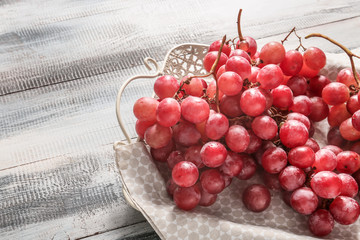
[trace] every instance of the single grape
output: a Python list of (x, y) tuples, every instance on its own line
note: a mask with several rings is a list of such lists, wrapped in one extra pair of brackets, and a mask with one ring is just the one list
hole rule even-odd
[(210, 109), (208, 103), (203, 99), (197, 97), (189, 96), (181, 103), (181, 113), (184, 118), (188, 121), (192, 123), (199, 123), (205, 120), (209, 117)]
[(360, 139), (360, 131), (356, 130), (353, 125), (352, 122), (352, 118), (349, 118), (342, 122), (339, 128), (341, 136), (346, 140), (351, 141), (355, 141)]
[(334, 200), (330, 205), (329, 209), (336, 222), (337, 222), (343, 225), (349, 225), (353, 223), (358, 219), (360, 212), (360, 206), (355, 199), (349, 197), (343, 196), (339, 196), (334, 199)]
[(168, 157), (166, 161), (169, 168), (169, 169), (173, 169), (176, 164), (180, 162), (185, 161), (184, 156), (184, 155), (181, 151), (177, 150), (175, 150), (171, 152)]
[(340, 196), (345, 196), (353, 198), (357, 195), (358, 191), (358, 185), (356, 181), (351, 175), (345, 173), (341, 173), (337, 176), (341, 179), (342, 183), (342, 184)]
[(154, 84), (154, 89), (155, 93), (160, 99), (169, 98), (173, 97), (179, 88), (179, 84), (176, 78), (170, 75), (165, 75), (156, 79), (155, 83)]
[(218, 70), (216, 73), (216, 79), (220, 79), (219, 78), (224, 72), (226, 72), (225, 67), (225, 65), (222, 65)]
[(253, 131), (254, 131), (255, 135), (264, 140), (270, 140), (274, 138), (277, 134), (278, 130), (278, 127), (276, 121), (272, 118), (268, 116), (257, 116), (252, 122), (251, 126)]
[[(208, 52), (210, 52), (214, 51), (218, 52), (221, 46), (222, 42), (222, 40), (216, 40), (218, 41), (214, 41), (210, 46)], [(231, 47), (230, 45), (225, 43), (223, 46), (222, 51), (224, 53), (228, 56), (230, 55), (231, 51)]]
[(329, 171), (322, 171), (317, 173), (316, 173), (311, 180), (310, 184), (313, 191), (320, 197), (328, 199), (334, 198), (338, 196), (341, 192), (341, 184), (342, 184), (341, 180), (336, 173)]
[(251, 154), (256, 152), (260, 149), (262, 144), (262, 140), (257, 136), (256, 135), (252, 130), (248, 130), (248, 131), (250, 138), (249, 144), (246, 150), (245, 151), (246, 153)]
[[(216, 81), (214, 80), (212, 81), (211, 81), (207, 89), (206, 90), (206, 95), (211, 99), (215, 99), (216, 91)], [(219, 90), (218, 100), (219, 98), (220, 102), (224, 94)]]
[(219, 167), (219, 169), (222, 173), (227, 175), (231, 177), (234, 177), (238, 175), (241, 171), (243, 167), (243, 163), (242, 159), (239, 155), (239, 154), (229, 151), (228, 150), (227, 158), (226, 158), (224, 163)]
[(172, 136), (172, 129), (169, 127), (164, 127), (159, 124), (154, 124), (145, 131), (144, 138), (147, 144), (151, 147), (155, 149), (161, 148), (166, 146), (167, 145), (168, 145), (171, 140)]
[(283, 79), (283, 74), (281, 68), (277, 65), (273, 64), (269, 64), (260, 69), (260, 70), (257, 76), (257, 80), (260, 84), (261, 88), (266, 89), (273, 89), (279, 86), (281, 83)]
[(271, 92), (273, 99), (273, 104), (274, 106), (283, 110), (285, 110), (289, 108), (293, 103), (293, 93), (291, 89), (288, 86), (284, 85), (280, 85), (274, 89), (273, 88)]
[(311, 214), (317, 209), (318, 205), (318, 198), (315, 193), (311, 190), (311, 188), (306, 187), (302, 187), (300, 188), (299, 188), (293, 192), (290, 198), (290, 203), (294, 210), (300, 213), (301, 214), (307, 215)]
[(299, 73), (302, 67), (303, 63), (303, 59), (302, 55), (299, 51), (295, 50), (290, 50), (285, 53), (285, 57), (284, 58), (280, 64), (280, 66), (284, 74), (288, 76), (294, 76)]
[(257, 51), (257, 44), (253, 37), (246, 36), (245, 38), (244, 36), (244, 41), (238, 41), (236, 45), (237, 50), (238, 49), (241, 49), (245, 51), (253, 58)]
[(271, 196), (269, 191), (264, 185), (258, 184), (254, 184), (249, 186), (248, 186), (244, 191), (242, 195), (242, 200), (246, 208), (254, 212), (261, 212), (268, 208), (270, 204), (271, 200)]
[(316, 96), (321, 97), (322, 95), (322, 91), (325, 86), (331, 82), (328, 78), (322, 75), (317, 75), (309, 80), (309, 84), (308, 87), (311, 93), (315, 95)]
[(304, 185), (306, 178), (304, 171), (297, 167), (293, 166), (287, 166), (280, 172), (279, 177), (279, 181), (282, 188), (287, 191), (293, 191)]
[[(357, 84), (352, 71), (351, 68), (347, 68), (340, 70), (337, 75), (336, 81), (344, 84), (349, 87), (350, 86), (352, 85), (357, 86)], [(359, 74), (357, 72), (357, 74), (359, 78)]]
[(241, 92), (243, 85), (243, 79), (237, 73), (229, 71), (225, 71), (219, 78), (218, 81), (219, 89), (225, 94), (229, 96), (233, 96), (238, 94)]
[(225, 70), (227, 71), (231, 71), (237, 73), (241, 78), (242, 79), (247, 79), (251, 74), (251, 66), (248, 60), (242, 57), (237, 56), (233, 56), (228, 59), (225, 66)]
[(215, 169), (208, 169), (201, 173), (200, 180), (202, 188), (207, 192), (211, 194), (217, 194), (224, 190), (225, 186), (225, 182), (222, 175), (219, 170)]
[(180, 83), (183, 87), (182, 88), (188, 96), (189, 95), (199, 97), (203, 96), (204, 92), (203, 79), (199, 78), (193, 78), (191, 79), (189, 84), (184, 84), (182, 83), (188, 79), (187, 75), (186, 77), (184, 77)]
[(198, 169), (194, 163), (186, 161), (181, 161), (174, 166), (172, 170), (172, 177), (174, 181), (178, 186), (183, 187), (189, 187), (194, 185), (198, 179), (199, 175), (199, 173)]
[(335, 154), (330, 150), (326, 149), (321, 149), (315, 153), (315, 160), (312, 167), (316, 171), (314, 172), (327, 171), (332, 171), (336, 168), (337, 164), (337, 158)]
[(216, 202), (217, 198), (217, 194), (212, 194), (205, 191), (201, 186), (201, 184), (199, 184), (201, 191), (201, 198), (199, 204), (201, 206), (205, 206), (207, 207), (212, 205)]
[(174, 192), (173, 195), (173, 199), (177, 207), (181, 208), (180, 209), (188, 211), (194, 208), (199, 204), (201, 197), (201, 192), (198, 186), (194, 185), (190, 187), (177, 187)]
[(306, 78), (312, 78), (317, 76), (319, 72), (319, 70), (317, 70), (311, 69), (306, 63), (304, 58), (303, 60), (303, 64), (301, 69), (299, 73), (297, 74), (303, 76)]
[(330, 212), (324, 209), (319, 209), (310, 215), (310, 216), (308, 220), (308, 225), (310, 230), (315, 236), (322, 237), (327, 235), (331, 233), (334, 227), (334, 220)]
[(213, 141), (206, 143), (202, 148), (200, 152), (202, 162), (207, 166), (213, 168), (221, 166), (224, 162), (227, 156), (227, 151), (225, 147), (221, 143)]
[(300, 95), (293, 98), (293, 105), (290, 106), (289, 111), (300, 113), (306, 116), (309, 116), (311, 113), (312, 106), (312, 102), (309, 97), (308, 97), (304, 95)]
[(145, 121), (137, 120), (135, 126), (136, 133), (137, 133), (140, 139), (144, 139), (144, 134), (148, 127), (149, 127), (155, 124), (157, 122), (155, 121)]
[(311, 48), (307, 48), (307, 49), (304, 53), (304, 60), (307, 66), (312, 69), (315, 70), (319, 70), (325, 66), (326, 62), (326, 56), (322, 50), (318, 48), (314, 47), (309, 47)]
[(338, 127), (332, 127), (328, 132), (327, 136), (327, 140), (329, 145), (334, 145), (340, 147), (341, 147), (345, 146), (347, 142), (342, 136)]
[(234, 96), (230, 96), (224, 95), (221, 100), (219, 105), (221, 113), (222, 113), (231, 118), (237, 117), (244, 114), (243, 113), (240, 107), (240, 103), (241, 91), (239, 94)]
[(280, 191), (282, 189), (279, 180), (279, 175), (277, 174), (271, 174), (265, 171), (262, 171), (261, 174), (264, 185), (269, 189), (275, 191)]
[(311, 124), (309, 118), (303, 114), (295, 112), (292, 112), (288, 114), (287, 119), (288, 120), (296, 120), (304, 124), (309, 131), (310, 129)]
[(285, 151), (282, 148), (278, 147), (271, 147), (266, 150), (262, 156), (261, 163), (265, 171), (266, 171), (272, 174), (278, 173), (283, 169), (284, 169), (287, 164), (287, 155)]
[(266, 107), (266, 99), (259, 89), (255, 88), (252, 88), (245, 90), (241, 96), (240, 101), (240, 106), (242, 111), (247, 115), (254, 117), (259, 115), (263, 113)]
[(348, 87), (345, 84), (337, 82), (331, 82), (323, 88), (322, 93), (322, 97), (325, 102), (330, 105), (336, 105), (344, 103), (349, 100), (350, 95)]
[(292, 77), (287, 81), (286, 85), (292, 90), (294, 96), (305, 95), (307, 90), (308, 86), (306, 78), (302, 76), (297, 75)]
[[(218, 55), (218, 51), (211, 51), (206, 54), (203, 60), (203, 64), (206, 71), (209, 72), (210, 72), (212, 67), (216, 60)], [(228, 57), (225, 53), (221, 52), (220, 58), (216, 68), (215, 67), (215, 72), (217, 72), (219, 68), (227, 62), (228, 58)]]
[(250, 82), (255, 83), (256, 83), (257, 76), (260, 70), (260, 68), (255, 66), (252, 66), (251, 69), (251, 74), (248, 79), (249, 79)]
[(174, 141), (170, 140), (170, 142), (165, 146), (161, 148), (156, 149), (152, 148), (150, 150), (151, 155), (153, 159), (159, 162), (166, 162), (168, 157), (169, 157), (170, 153), (174, 150), (175, 146)]
[(288, 156), (288, 160), (290, 164), (299, 168), (304, 168), (311, 167), (313, 164), (315, 160), (315, 154), (313, 150), (310, 147), (306, 146), (299, 146), (294, 148), (293, 148), (289, 151)]
[(136, 118), (141, 121), (156, 122), (156, 111), (159, 104), (159, 103), (156, 99), (149, 97), (142, 97), (136, 101), (133, 107), (133, 112)]
[(234, 49), (236, 50), (232, 51), (229, 57), (237, 56), (245, 58), (247, 60), (248, 60), (249, 63), (251, 63), (251, 59), (248, 53), (243, 50), (239, 49)]
[(360, 159), (359, 155), (355, 152), (351, 151), (344, 151), (340, 153), (336, 156), (336, 158), (337, 164), (336, 169), (338, 172), (343, 173), (353, 174), (354, 173), (358, 170), (360, 169)]
[(229, 128), (229, 129), (225, 136), (225, 140), (228, 147), (233, 151), (239, 153), (244, 152), (247, 148), (249, 144), (250, 140), (250, 136), (245, 128), (239, 125), (234, 125)]
[(243, 166), (241, 171), (236, 177), (240, 179), (241, 180), (246, 180), (251, 178), (256, 172), (257, 166), (254, 160), (250, 155), (243, 153), (242, 153), (238, 155), (241, 159), (243, 163)]
[(305, 125), (302, 123), (296, 120), (287, 120), (280, 128), (279, 136), (281, 141), (286, 147), (291, 148), (304, 145), (308, 139), (309, 134), (307, 129)]
[(360, 131), (360, 110), (356, 111), (352, 116), (352, 124), (354, 128), (358, 131)]
[(171, 98), (164, 98), (159, 104), (157, 108), (156, 114), (157, 122), (161, 125), (165, 127), (170, 127), (174, 125), (180, 120), (181, 114), (181, 110), (180, 105), (175, 99)]
[(342, 149), (337, 146), (333, 145), (327, 145), (325, 146), (321, 149), (326, 149), (330, 150), (336, 155), (337, 155), (344, 150), (342, 150)]
[(314, 153), (318, 151), (319, 149), (320, 151), (320, 147), (316, 140), (312, 138), (309, 138), (305, 144), (304, 146), (310, 147), (314, 152)]
[(205, 131), (206, 135), (209, 139), (216, 140), (217, 140), (224, 136), (227, 131), (228, 131), (229, 127), (229, 122), (225, 115), (218, 113), (214, 112), (216, 113), (211, 113), (209, 117), (206, 122)]
[(188, 147), (184, 154), (184, 160), (187, 161), (191, 162), (195, 164), (198, 169), (202, 168), (205, 166), (202, 162), (200, 153), (202, 146), (200, 145), (195, 145)]
[(327, 117), (328, 122), (331, 127), (340, 126), (341, 123), (347, 119), (351, 117), (351, 115), (348, 111), (345, 103), (343, 104), (341, 104), (333, 106), (329, 109), (328, 118)]
[(359, 103), (357, 95), (354, 95), (350, 97), (346, 104), (346, 107), (348, 111), (350, 114), (354, 114), (356, 111), (360, 110), (360, 103)]
[(272, 41), (274, 42), (270, 42), (264, 45), (260, 51), (259, 57), (265, 65), (266, 64), (278, 64), (282, 62), (284, 60), (285, 56), (285, 49), (283, 45), (281, 43)]
[(172, 127), (173, 131), (173, 139), (175, 142), (180, 144), (184, 146), (191, 146), (195, 144), (197, 144), (201, 137), (201, 136), (200, 132), (196, 129), (195, 125), (188, 122), (183, 121)]
[(328, 117), (329, 112), (329, 108), (327, 104), (325, 103), (321, 97), (316, 97), (316, 96), (310, 98), (311, 102), (311, 112), (309, 116), (310, 120), (317, 122), (321, 121)]

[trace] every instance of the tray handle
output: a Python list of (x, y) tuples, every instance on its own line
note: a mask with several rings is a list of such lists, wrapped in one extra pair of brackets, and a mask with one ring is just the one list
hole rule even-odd
[(134, 80), (141, 78), (154, 78), (162, 74), (159, 67), (157, 63), (153, 58), (148, 57), (144, 59), (144, 63), (148, 70), (151, 72), (152, 68), (150, 64), (154, 65), (155, 69), (156, 72), (152, 75), (137, 75), (126, 80), (121, 87), (118, 93), (116, 100), (116, 113), (118, 122), (123, 133), (128, 143), (129, 144), (133, 143), (126, 129), (122, 120), (121, 113), (120, 114), (121, 97), (125, 88), (126, 88), (128, 84)]

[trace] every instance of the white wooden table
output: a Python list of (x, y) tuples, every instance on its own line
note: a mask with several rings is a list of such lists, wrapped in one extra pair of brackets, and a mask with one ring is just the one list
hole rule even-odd
[[(236, 19), (238, 8), (244, 8), (242, 19), (243, 33), (257, 39), (259, 46), (270, 40), (281, 40), (295, 26), (302, 37), (313, 32), (319, 32), (332, 37), (351, 49), (360, 47), (360, 4), (358, 0), (283, 1), (279, 0), (265, 1), (199, 1), (121, 0), (81, 1), (59, 0), (50, 1), (40, 0), (17, 1), (13, 0), (1, 0), (0, 6), (0, 239), (157, 239), (156, 234), (140, 213), (130, 207), (123, 198), (119, 176), (114, 163), (113, 142), (124, 139), (116, 120), (115, 111), (115, 97), (122, 82), (132, 75), (147, 73), (142, 61), (144, 57), (150, 56), (160, 62), (171, 47), (184, 42), (210, 43), (226, 34), (230, 37), (237, 36)], [(132, 103), (139, 97), (152, 94), (151, 82), (133, 84), (124, 95), (123, 103), (126, 107), (123, 112), (133, 138), (134, 119), (131, 112)], [(320, 39), (304, 40), (306, 46), (320, 46), (327, 52), (340, 52), (339, 48)], [(289, 49), (297, 44), (297, 38), (290, 38), (285, 45)]]

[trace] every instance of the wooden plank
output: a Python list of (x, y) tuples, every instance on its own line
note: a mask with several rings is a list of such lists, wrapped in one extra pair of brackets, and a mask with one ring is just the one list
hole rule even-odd
[(124, 239), (130, 240), (132, 239), (141, 240), (156, 239), (160, 239), (156, 233), (155, 232), (154, 233), (152, 228), (148, 222), (143, 222), (113, 230), (87, 237), (81, 239), (88, 240), (102, 240), (111, 239), (115, 240)]
[[(1, 95), (61, 82), (76, 80), (81, 78), (141, 65), (143, 55), (149, 55), (160, 61), (167, 50), (174, 45), (185, 42), (197, 42), (208, 43), (226, 33), (230, 36), (236, 36), (235, 20), (237, 12), (237, 1), (232, 1), (219, 5), (217, 1), (197, 2), (189, 1), (163, 4), (156, 0), (143, 2), (135, 5), (129, 1), (112, 2), (113, 11), (101, 10), (91, 16), (91, 12), (73, 17), (62, 16), (61, 11), (51, 8), (50, 14), (54, 14), (53, 18), (46, 14), (46, 20), (39, 19), (38, 15), (29, 15), (25, 22), (17, 16), (26, 14), (29, 9), (25, 3), (18, 3), (22, 6), (12, 17), (6, 17), (0, 33), (0, 59), (1, 65), (0, 76), (1, 82), (0, 91)], [(294, 26), (305, 28), (353, 17), (359, 16), (360, 10), (360, 1), (333, 1), (317, 4), (310, 0), (284, 5), (283, 1), (277, 0), (260, 4), (248, 1), (241, 6), (245, 9), (243, 20), (245, 33), (257, 38), (280, 34), (286, 32)], [(15, 1), (9, 9), (3, 9), (4, 14), (17, 7)], [(142, 10), (141, 15), (133, 16)]]
[[(121, 182), (115, 165), (113, 152), (111, 144), (93, 151), (62, 156), (46, 161), (38, 162), (0, 172), (0, 231), (1, 239), (63, 239), (67, 237), (71, 239), (80, 238), (102, 232), (145, 221), (141, 213), (128, 206), (123, 198)], [(124, 233), (131, 235), (131, 229), (137, 229), (129, 227)], [(142, 233), (153, 232), (148, 226)]]

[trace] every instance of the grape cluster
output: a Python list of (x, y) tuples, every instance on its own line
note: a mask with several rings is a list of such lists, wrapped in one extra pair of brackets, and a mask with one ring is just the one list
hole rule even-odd
[[(270, 205), (271, 195), (269, 190), (282, 192), (284, 201), (299, 214), (309, 215), (308, 222), (310, 231), (317, 236), (325, 236), (331, 232), (335, 222), (345, 225), (353, 224), (358, 218), (360, 213), (360, 206), (354, 198), (358, 193), (358, 185), (360, 178), (360, 102), (358, 90), (358, 76), (349, 68), (341, 70), (333, 82), (318, 72), (326, 65), (326, 56), (322, 50), (316, 47), (303, 48), (303, 54), (298, 48), (286, 51), (282, 42), (273, 41), (266, 44), (258, 51), (256, 41), (251, 37), (242, 37), (240, 33), (238, 42), (221, 40), (213, 42), (203, 60), (203, 66), (210, 74), (202, 76), (185, 76), (179, 83), (175, 77), (168, 75), (162, 76), (155, 80), (154, 88), (157, 98), (143, 97), (135, 102), (133, 111), (137, 119), (136, 132), (150, 147), (153, 160), (167, 164), (171, 173), (166, 185), (169, 194), (180, 209), (190, 210), (198, 206), (210, 206), (216, 201), (217, 197), (234, 179), (246, 180), (252, 177), (257, 171), (263, 176), (264, 184), (249, 185), (242, 194), (242, 201), (249, 210), (260, 213)], [(315, 131), (314, 124), (326, 119), (331, 127), (327, 135), (328, 145), (321, 147), (313, 137)], [(203, 79), (210, 76), (214, 77), (209, 83)]]

